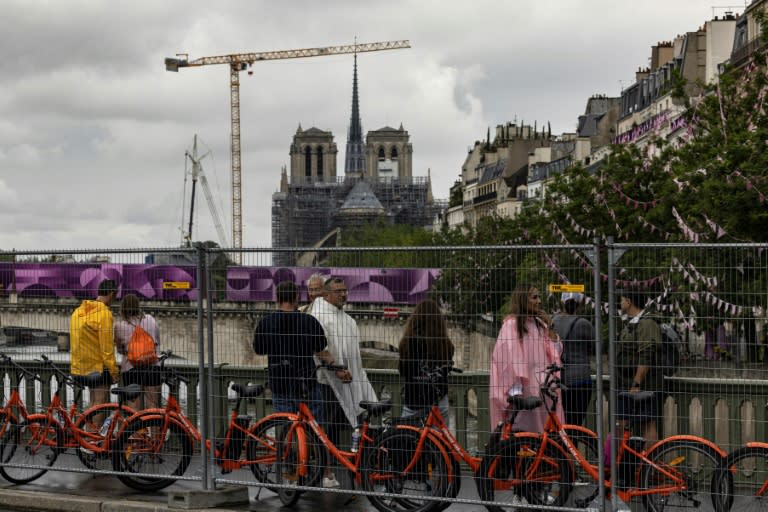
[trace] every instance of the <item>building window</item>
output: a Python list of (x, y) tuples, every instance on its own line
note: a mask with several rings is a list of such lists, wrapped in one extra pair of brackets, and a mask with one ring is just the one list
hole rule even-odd
[(391, 149), (390, 156), (391, 159), (394, 160), (398, 158), (398, 153), (396, 147), (393, 146)]
[(322, 179), (323, 175), (323, 152), (322, 147), (318, 147), (317, 152), (317, 177)]
[(311, 151), (310, 147), (307, 146), (305, 149), (305, 177), (311, 178), (310, 177), (312, 176), (311, 167), (312, 167), (311, 162)]
[(378, 159), (381, 161), (385, 160), (385, 151), (383, 147), (380, 147), (378, 153)]

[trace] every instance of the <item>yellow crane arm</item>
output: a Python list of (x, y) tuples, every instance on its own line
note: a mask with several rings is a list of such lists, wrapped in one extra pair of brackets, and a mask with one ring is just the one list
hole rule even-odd
[[(187, 54), (179, 54), (174, 58), (165, 58), (166, 71), (178, 72), (179, 68), (203, 66), (207, 65), (228, 64), (230, 68), (231, 143), (232, 217), (232, 246), (237, 249), (242, 248), (242, 201), (240, 121), (239, 73), (254, 63), (262, 61), (310, 57), (314, 57), (410, 48), (409, 40), (398, 40), (367, 43), (357, 43), (339, 46), (261, 52), (245, 53), (204, 57), (189, 61)], [(233, 255), (236, 262), (240, 264), (241, 254), (238, 252)]]
[(323, 56), (342, 54), (370, 52), (376, 51), (411, 48), (408, 39), (398, 41), (390, 41), (354, 44), (326, 47), (246, 53), (204, 57), (190, 61), (185, 58), (165, 58), (166, 69), (170, 71), (178, 71), (178, 68), (222, 64), (251, 64), (261, 61)]

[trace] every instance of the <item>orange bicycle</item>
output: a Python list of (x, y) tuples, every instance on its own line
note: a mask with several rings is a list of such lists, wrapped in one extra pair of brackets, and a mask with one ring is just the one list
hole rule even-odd
[[(558, 399), (557, 389), (563, 387), (556, 375), (562, 368), (551, 364), (546, 371), (546, 378), (540, 389), (541, 398), (524, 397), (525, 408), (533, 408), (538, 403), (547, 405), (548, 419), (543, 433), (516, 433), (514, 437), (499, 443), (495, 450), (484, 458), (480, 469), (485, 481), (480, 490), (482, 499), (492, 501), (503, 495), (503, 502), (548, 505), (565, 502), (571, 492), (575, 465), (580, 467), (593, 479), (588, 485), (585, 481), (573, 491), (573, 504), (578, 507), (585, 507), (597, 496), (600, 484), (610, 489), (612, 483), (599, 475), (597, 466), (589, 462), (579, 451), (555, 412)], [(725, 452), (712, 442), (696, 436), (684, 435), (671, 436), (657, 442), (647, 450), (643, 449), (645, 439), (631, 435), (631, 428), (627, 426), (620, 441), (617, 456), (618, 468), (625, 479), (616, 486), (617, 495), (627, 503), (634, 497), (641, 497), (647, 510), (655, 512), (702, 507), (705, 511), (714, 508), (712, 496), (714, 471), (725, 458)], [(621, 398), (632, 400), (638, 407), (653, 398), (652, 392), (620, 393)]]
[[(179, 383), (189, 383), (177, 371), (164, 363), (171, 355), (170, 350), (160, 354), (162, 380), (170, 387), (165, 407), (141, 410), (128, 418), (118, 433), (114, 452), (113, 469), (122, 473), (118, 477), (125, 485), (143, 491), (154, 491), (167, 487), (184, 474), (190, 463), (195, 446), (202, 442), (202, 436), (191, 420), (185, 416), (177, 398)], [(240, 413), (242, 401), (255, 398), (263, 394), (265, 386), (233, 384), (231, 389), (237, 394), (236, 403), (231, 413), (224, 438), (213, 450), (216, 463), (224, 474), (247, 466), (258, 481), (273, 485), (276, 479), (273, 467), (276, 459), (276, 447), (278, 434), (282, 425), (297, 419), (297, 415), (292, 413), (274, 413), (252, 424), (249, 416)], [(211, 450), (212, 443), (206, 439), (206, 449)]]
[[(359, 404), (363, 411), (360, 423), (355, 430), (360, 436), (353, 436), (353, 444), (349, 451), (341, 450), (330, 441), (323, 429), (317, 422), (306, 403), (300, 403), (297, 419), (286, 428), (279, 441), (276, 468), (278, 487), (277, 492), (284, 505), (289, 506), (295, 504), (303, 490), (318, 484), (327, 463), (326, 453), (350, 473), (353, 484), (369, 492), (368, 499), (380, 512), (427, 512), (441, 502), (424, 498), (443, 497), (447, 489), (447, 468), (443, 457), (439, 455), (437, 447), (430, 441), (421, 443), (420, 457), (415, 456), (419, 437), (414, 431), (390, 429), (386, 431), (370, 425), (369, 418), (381, 415), (391, 408), (390, 402), (364, 402)], [(322, 365), (332, 371), (345, 369), (345, 367)]]
[(713, 489), (716, 512), (743, 511), (763, 511), (768, 510), (768, 443), (762, 442), (751, 442), (731, 452), (717, 469)]
[[(461, 462), (465, 463), (475, 475), (475, 482), (478, 488), (485, 483), (481, 473), (482, 455), (474, 455), (463, 448), (449, 428), (435, 400), (431, 406), (426, 418), (419, 417), (395, 418), (391, 420), (393, 428), (417, 431), (422, 439), (431, 438), (440, 449), (440, 453), (446, 460), (450, 468), (448, 497), (455, 497), (459, 494), (461, 483)], [(597, 456), (597, 437), (587, 429), (578, 425), (562, 425), (562, 427), (573, 439), (579, 451), (596, 464)], [(438, 384), (446, 373), (463, 373), (450, 363), (436, 368), (423, 367), (418, 380), (428, 383), (437, 388)], [(514, 414), (501, 423), (492, 435), (488, 446), (491, 451), (500, 442), (516, 435), (512, 427), (515, 418)], [(515, 397), (512, 401), (516, 410), (535, 408), (542, 404), (537, 397), (532, 400)], [(439, 508), (443, 509), (449, 506), (451, 502), (443, 502)], [(503, 489), (505, 485), (501, 482), (495, 482)], [(439, 394), (435, 388), (435, 398)]]
[(38, 380), (38, 376), (34, 373), (20, 366), (8, 356), (4, 353), (0, 353), (0, 358), (4, 363), (9, 364), (16, 370), (16, 380), (17, 386), (12, 389), (9, 397), (4, 406), (0, 410), (0, 440), (4, 436), (10, 425), (16, 425), (21, 421), (25, 420), (29, 417), (29, 413), (23, 400), (22, 400), (20, 391), (23, 381)]
[[(119, 397), (119, 403), (98, 404), (80, 413), (77, 407), (85, 387), (93, 387), (101, 382), (102, 374), (96, 373), (75, 379), (55, 366), (45, 355), (41, 355), (41, 363), (52, 370), (56, 376), (57, 388), (45, 413), (30, 414), (21, 422), (8, 428), (0, 441), (0, 474), (10, 482), (18, 484), (28, 483), (42, 476), (56, 460), (59, 454), (72, 447), (84, 465), (90, 469), (111, 469), (111, 454), (114, 441), (112, 435), (126, 418), (134, 414), (134, 410), (122, 403), (138, 396), (141, 389), (136, 385), (111, 390)], [(77, 390), (75, 398), (68, 409), (62, 397), (67, 384), (72, 386)], [(95, 418), (112, 418), (107, 429), (102, 429), (103, 423)]]

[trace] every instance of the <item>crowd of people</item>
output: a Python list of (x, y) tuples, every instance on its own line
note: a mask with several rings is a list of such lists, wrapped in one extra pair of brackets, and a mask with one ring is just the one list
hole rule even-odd
[[(280, 282), (276, 288), (276, 309), (258, 322), (251, 345), (256, 354), (267, 356), (269, 384), (274, 411), (295, 412), (300, 402), (305, 402), (332, 442), (338, 445), (342, 429), (355, 427), (362, 411), (360, 401), (377, 401), (376, 393), (367, 376), (360, 353), (360, 333), (355, 320), (344, 310), (349, 293), (344, 279), (314, 275), (306, 282), (310, 302), (299, 309), (300, 289), (294, 282)], [(529, 285), (518, 285), (513, 292), (493, 350), (490, 367), (489, 414), (493, 428), (509, 415), (508, 396), (537, 396), (545, 368), (553, 363), (562, 367), (556, 412), (565, 423), (582, 425), (595, 391), (591, 362), (594, 355), (595, 330), (585, 309), (585, 296), (580, 293), (563, 293), (559, 312), (553, 317), (543, 309), (541, 290)], [(119, 319), (115, 322), (110, 308), (117, 296), (117, 284), (110, 279), (101, 283), (95, 300), (84, 300), (71, 316), (71, 373), (77, 380), (94, 373), (101, 374), (100, 384), (90, 389), (92, 405), (109, 401), (108, 388), (115, 383), (142, 385), (143, 393), (131, 407), (157, 407), (160, 403), (160, 373), (156, 355), (161, 341), (157, 320), (142, 310), (138, 297), (130, 293), (122, 298)], [(454, 358), (454, 346), (449, 335), (448, 324), (439, 304), (430, 298), (418, 303), (406, 322), (399, 344), (399, 372), (403, 383), (402, 416), (426, 416), (434, 403), (448, 419), (448, 370)], [(644, 310), (644, 298), (635, 291), (623, 291), (619, 305), (626, 322), (617, 340), (617, 361), (618, 389), (632, 392), (655, 391), (658, 398), (639, 417), (619, 402), (619, 417), (640, 423), (643, 435), (649, 443), (658, 438), (656, 424), (661, 412), (662, 375), (654, 359), (662, 340), (658, 319)], [(513, 427), (529, 431), (542, 431), (548, 412), (542, 407), (516, 415)], [(131, 347), (141, 335), (153, 342), (154, 360), (136, 359)], [(324, 487), (340, 486), (330, 468), (326, 468), (323, 480)], [(439, 369), (436, 380), (424, 380), (424, 374)], [(123, 355), (119, 367), (115, 353)]]

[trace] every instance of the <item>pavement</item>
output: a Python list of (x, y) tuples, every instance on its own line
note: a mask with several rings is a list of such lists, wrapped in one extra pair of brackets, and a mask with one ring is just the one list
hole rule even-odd
[[(198, 480), (188, 480), (178, 481), (164, 490), (151, 493), (139, 492), (124, 485), (116, 477), (106, 474), (84, 473), (77, 457), (70, 451), (59, 456), (53, 469), (31, 484), (15, 485), (0, 481), (0, 512), (11, 511), (118, 512), (202, 511), (225, 512), (257, 511), (262, 512), (282, 511), (311, 512), (322, 510), (353, 512), (372, 512), (377, 511), (365, 496), (341, 492), (306, 492), (292, 509), (284, 508), (277, 495), (265, 488), (228, 484), (218, 486), (215, 491), (202, 491), (202, 483)], [(478, 500), (471, 477), (464, 476), (460, 498)], [(250, 471), (242, 470), (226, 475), (228, 482), (254, 482)], [(453, 504), (450, 510), (473, 512), (485, 511), (483, 506), (467, 504)], [(351, 483), (346, 474), (337, 469), (336, 474), (344, 489), (351, 489)], [(185, 477), (201, 477), (193, 471), (194, 460)]]
[[(257, 487), (223, 486), (216, 491), (202, 492), (200, 482), (179, 482), (162, 491), (151, 493), (142, 493), (126, 488), (112, 476), (59, 472), (52, 472), (35, 483), (24, 485), (3, 485), (0, 489), (0, 510), (25, 511), (104, 512), (122, 512), (199, 511), (232, 512), (255, 511), (268, 512), (283, 509), (281, 502), (275, 494), (265, 489), (260, 493)], [(367, 512), (375, 510), (365, 497), (339, 493), (308, 492), (304, 494), (292, 511), (307, 512), (318, 510), (341, 510), (353, 512)], [(223, 503), (213, 508), (196, 506), (198, 501), (206, 503), (246, 495), (248, 502), (227, 504)]]

